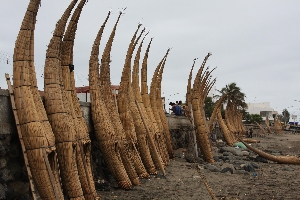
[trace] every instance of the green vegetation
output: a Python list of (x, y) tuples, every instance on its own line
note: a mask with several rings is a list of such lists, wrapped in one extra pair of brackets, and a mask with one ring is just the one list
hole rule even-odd
[(244, 118), (245, 119), (247, 124), (252, 124), (256, 122), (259, 123), (261, 123), (263, 119), (262, 118), (260, 115), (256, 114), (251, 114), (247, 113)]

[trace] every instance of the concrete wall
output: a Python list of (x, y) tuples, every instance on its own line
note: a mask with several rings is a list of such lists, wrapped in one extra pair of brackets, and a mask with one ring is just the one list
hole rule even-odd
[[(24, 164), (23, 156), (17, 132), (12, 109), (8, 91), (6, 90), (0, 89), (0, 199), (30, 199), (30, 195), (29, 184), (25, 165)], [(186, 148), (188, 143), (188, 136), (191, 132), (192, 129), (188, 118), (184, 117), (166, 114), (171, 134), (173, 146), (175, 149), (180, 148)], [(94, 177), (96, 180), (98, 176), (103, 176), (106, 170), (101, 168), (103, 160), (101, 158), (101, 153), (97, 145), (95, 138), (90, 110), (91, 110), (89, 102), (80, 102), (81, 109), (89, 130), (91, 141), (92, 139), (92, 157), (93, 163)]]
[(250, 113), (248, 114), (257, 114), (262, 116), (263, 120), (266, 120), (266, 116), (268, 116), (269, 120), (273, 120), (274, 109), (270, 107), (270, 103), (268, 102), (264, 102), (260, 103), (247, 103), (248, 107), (249, 108), (245, 111), (248, 112)]

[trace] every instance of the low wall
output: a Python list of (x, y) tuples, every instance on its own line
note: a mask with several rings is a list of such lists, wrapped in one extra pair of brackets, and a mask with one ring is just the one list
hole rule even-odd
[[(29, 189), (29, 185), (26, 168), (24, 164), (24, 161), (18, 136), (8, 91), (6, 90), (0, 89), (0, 199), (30, 199)], [(184, 117), (166, 114), (171, 134), (173, 146), (174, 149), (185, 147), (187, 147), (188, 141), (188, 136), (192, 129), (188, 118)], [(95, 178), (105, 176), (106, 170), (102, 168), (103, 161), (101, 158), (101, 153), (98, 148), (94, 133), (90, 109), (90, 103), (80, 102), (80, 104), (84, 118), (87, 124), (92, 142), (92, 149), (93, 171)]]
[(172, 137), (172, 141), (173, 149), (183, 148), (187, 148), (190, 136), (192, 133), (193, 129), (191, 123), (187, 117), (183, 116), (179, 116), (168, 114), (166, 114), (166, 116), (168, 121), (171, 137)]

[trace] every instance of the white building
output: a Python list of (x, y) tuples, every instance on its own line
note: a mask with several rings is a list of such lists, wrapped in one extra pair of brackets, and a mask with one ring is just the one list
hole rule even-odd
[(268, 102), (263, 102), (261, 103), (247, 103), (248, 107), (249, 108), (245, 111), (248, 112), (250, 114), (256, 114), (260, 115), (263, 119), (264, 121), (266, 118), (267, 115), (271, 121), (272, 119), (273, 121), (273, 114), (275, 114), (275, 113), (274, 109), (270, 107), (270, 103)]

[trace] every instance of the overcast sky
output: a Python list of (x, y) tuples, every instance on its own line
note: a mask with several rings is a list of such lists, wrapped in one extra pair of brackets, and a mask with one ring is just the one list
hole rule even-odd
[[(132, 36), (139, 22), (140, 22), (151, 31), (145, 41), (142, 56), (151, 37), (154, 37), (148, 60), (148, 85), (150, 85), (151, 78), (155, 68), (169, 47), (173, 47), (167, 60), (163, 76), (162, 87), (163, 95), (170, 101), (185, 100), (187, 80), (194, 58), (199, 58), (196, 63), (197, 71), (208, 51), (213, 53), (206, 65), (217, 68), (213, 73), (213, 77), (217, 77), (216, 88), (220, 89), (229, 83), (235, 82), (247, 96), (246, 102), (270, 102), (271, 107), (281, 112), (285, 107), (292, 113), (300, 115), (299, 75), (298, 71), (300, 63), (300, 1), (296, 0), (283, 1), (275, 0), (230, 1), (164, 0), (141, 1), (135, 0), (89, 0), (83, 9), (79, 22), (74, 47), (74, 62), (77, 78), (76, 86), (88, 85), (88, 65), (91, 48), (97, 33), (109, 10), (112, 9), (112, 14), (105, 29), (100, 49), (103, 49), (118, 15), (118, 9), (127, 7), (125, 13), (121, 18), (112, 48), (111, 79), (112, 84), (119, 84), (128, 46)], [(25, 0), (0, 0), (0, 84), (1, 88), (7, 88), (4, 73), (12, 73), (12, 58), (15, 41), (29, 1)], [(42, 75), (46, 49), (52, 35), (55, 25), (70, 2), (70, 0), (42, 0), (41, 6), (38, 13), (35, 35), (35, 61), (39, 88), (43, 90), (43, 80)], [(5, 61), (8, 55), (9, 64)]]

